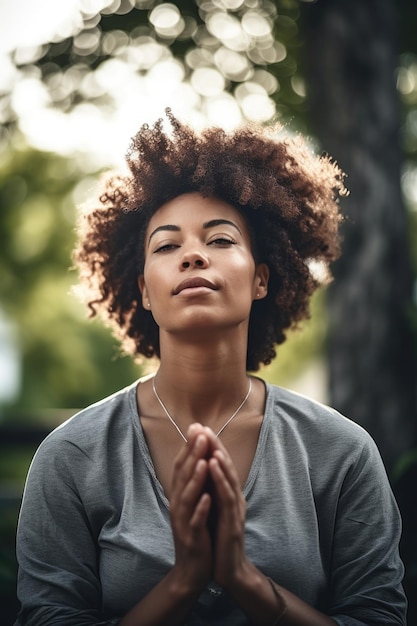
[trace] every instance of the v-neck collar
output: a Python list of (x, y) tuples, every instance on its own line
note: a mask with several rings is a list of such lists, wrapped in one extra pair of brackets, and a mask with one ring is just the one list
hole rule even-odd
[[(168, 510), (170, 509), (169, 501), (159, 480), (156, 474), (155, 469), (143, 429), (138, 408), (137, 399), (137, 386), (149, 377), (143, 377), (134, 384), (129, 391), (129, 401), (134, 428), (137, 435), (139, 446), (144, 460), (157, 493), (163, 503)], [(266, 442), (272, 412), (272, 408), (271, 404), (273, 401), (269, 383), (266, 381), (261, 381), (265, 384), (266, 394), (265, 409), (255, 452), (249, 472), (244, 486), (242, 492), (249, 505), (249, 496), (255, 482), (258, 473)]]

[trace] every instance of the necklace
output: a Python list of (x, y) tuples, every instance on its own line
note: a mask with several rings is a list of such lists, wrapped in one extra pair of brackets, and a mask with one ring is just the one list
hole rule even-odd
[[(167, 409), (160, 397), (157, 391), (155, 384), (155, 377), (153, 377), (152, 382), (153, 387), (153, 391), (158, 401), (166, 415), (172, 424), (176, 429), (184, 441), (187, 442), (187, 439)], [(216, 434), (216, 437), (219, 437), (222, 432), (228, 425), (236, 416), (242, 408), (246, 402), (250, 395), (252, 386), (251, 379), (249, 379), (249, 387), (247, 392), (244, 398), (232, 415), (228, 419), (225, 423)]]

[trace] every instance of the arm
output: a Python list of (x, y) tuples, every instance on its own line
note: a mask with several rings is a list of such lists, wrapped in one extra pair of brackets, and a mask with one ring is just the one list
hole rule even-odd
[(398, 509), (391, 490), (381, 458), (374, 442), (369, 437), (359, 450), (355, 461), (347, 471), (339, 497), (336, 519), (334, 525), (332, 572), (331, 580), (333, 604), (330, 608), (338, 624), (375, 626), (388, 625), (406, 625), (406, 601), (402, 585), (402, 581), (404, 569), (399, 555), (399, 543), (401, 532), (401, 521)]
[(211, 539), (206, 525), (211, 502), (209, 494), (203, 493), (208, 474), (208, 464), (205, 457), (208, 453), (208, 443), (206, 438), (200, 435), (198, 428), (189, 430), (187, 444), (183, 447), (175, 461), (173, 475), (172, 493), (170, 501), (171, 521), (175, 547), (175, 565), (165, 578), (121, 620), (120, 626), (163, 626), (168, 623), (173, 626), (183, 623), (199, 595), (210, 579), (212, 571), (212, 550)]
[[(170, 624), (182, 624), (192, 605), (211, 573), (211, 544), (206, 528), (206, 517), (209, 506), (209, 497), (201, 497), (202, 489), (207, 477), (206, 449), (193, 439), (183, 450), (176, 464), (173, 492), (172, 522), (176, 537), (176, 562), (174, 568), (123, 618), (103, 620), (101, 612), (101, 585), (99, 567), (98, 529), (93, 529), (74, 475), (78, 469), (87, 485), (86, 469), (89, 465), (82, 451), (68, 443), (49, 439), (37, 453), (29, 473), (20, 515), (17, 543), (19, 566), (18, 591), (22, 606), (18, 622), (23, 626), (50, 626), (64, 623), (68, 626), (84, 626), (120, 624), (124, 626)], [(94, 490), (96, 486), (90, 485), (89, 490)]]
[(332, 573), (329, 583), (332, 595), (332, 604), (324, 615), (275, 582), (271, 583), (246, 557), (244, 550), (244, 531), (245, 505), (236, 473), (231, 459), (219, 440), (208, 434), (214, 453), (208, 465), (215, 485), (219, 511), (215, 557), (215, 577), (218, 583), (227, 589), (256, 625), (260, 626), (273, 624), (273, 618), (283, 614), (277, 623), (287, 626), (329, 626), (333, 624), (356, 626), (404, 625), (406, 604), (401, 585), (403, 570), (398, 553), (400, 522), (398, 512), (376, 447), (369, 438), (356, 464), (345, 479), (339, 502), (334, 541)]
[[(22, 604), (17, 623), (27, 626), (43, 626), (61, 623), (83, 626), (98, 623), (100, 619), (100, 587), (97, 563), (97, 549), (96, 542), (81, 500), (73, 480), (71, 465), (83, 462), (78, 450), (69, 448), (65, 442), (56, 442), (49, 436), (37, 451), (28, 474), (19, 519), (17, 535), (17, 556), (19, 565), (18, 580), (18, 598)], [(116, 620), (106, 623), (116, 624)]]
[(209, 466), (215, 488), (218, 510), (214, 571), (215, 580), (228, 591), (256, 626), (271, 626), (278, 623), (284, 626), (335, 626), (335, 621), (312, 607), (290, 592), (269, 579), (247, 560), (244, 549), (245, 502), (240, 487), (236, 471), (231, 459), (221, 442), (209, 429), (205, 429), (213, 451)]

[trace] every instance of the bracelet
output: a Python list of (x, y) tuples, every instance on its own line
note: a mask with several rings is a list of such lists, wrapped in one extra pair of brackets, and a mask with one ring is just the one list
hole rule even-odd
[(279, 624), (287, 612), (288, 608), (284, 599), (277, 589), (274, 582), (268, 576), (268, 580), (272, 588), (273, 592), (279, 603), (280, 609), (280, 611), (278, 615), (272, 625), (273, 626), (275, 626)]

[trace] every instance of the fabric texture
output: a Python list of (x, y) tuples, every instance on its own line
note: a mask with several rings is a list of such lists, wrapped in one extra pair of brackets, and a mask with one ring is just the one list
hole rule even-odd
[[(80, 412), (55, 430), (42, 442), (32, 462), (25, 488), (17, 533), (18, 593), (22, 606), (15, 626), (114, 626), (169, 570), (174, 562), (174, 550), (169, 518), (169, 503), (158, 481), (140, 423), (136, 399), (137, 383)], [(249, 559), (269, 577), (331, 617), (341, 626), (405, 625), (406, 602), (401, 584), (403, 568), (397, 551), (402, 524), (378, 450), (371, 438), (361, 427), (327, 407), (295, 393), (266, 383), (267, 393), (265, 413), (252, 466), (243, 491), (247, 502), (246, 548)], [(226, 592), (213, 582), (200, 596), (187, 622), (187, 626), (243, 626), (251, 623)]]

